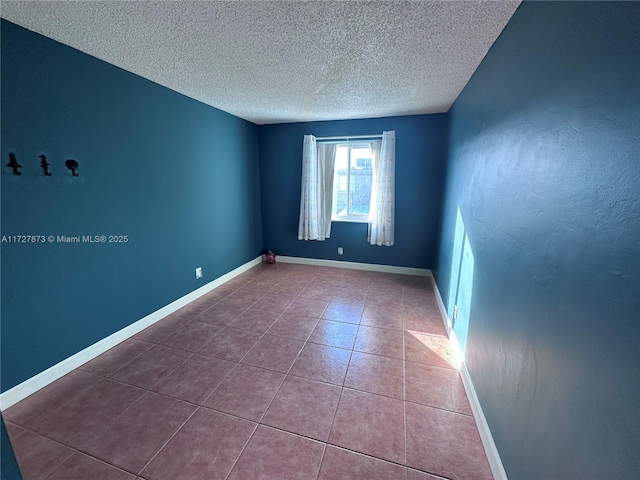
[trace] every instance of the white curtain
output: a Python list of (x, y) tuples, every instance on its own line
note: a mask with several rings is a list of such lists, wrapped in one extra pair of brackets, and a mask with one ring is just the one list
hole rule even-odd
[(303, 145), (303, 159), (298, 240), (324, 240), (330, 237), (334, 164), (336, 144), (317, 144), (315, 137), (311, 135), (305, 135)]
[(318, 151), (319, 176), (321, 179), (321, 193), (320, 197), (323, 203), (320, 215), (322, 222), (322, 230), (324, 233), (324, 237), (319, 239), (330, 238), (331, 226), (333, 195), (334, 176), (336, 144), (325, 144), (321, 143), (317, 145)]
[(383, 135), (381, 144), (373, 141), (373, 175), (369, 227), (369, 241), (370, 245), (389, 246), (394, 245), (395, 167), (395, 131), (385, 131)]

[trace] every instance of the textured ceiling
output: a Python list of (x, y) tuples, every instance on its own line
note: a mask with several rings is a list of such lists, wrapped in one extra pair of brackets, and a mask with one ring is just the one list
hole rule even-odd
[(13, 1), (1, 0), (0, 13), (2, 17), (200, 101), (258, 124), (447, 112), (521, 1), (372, 1), (250, 1)]

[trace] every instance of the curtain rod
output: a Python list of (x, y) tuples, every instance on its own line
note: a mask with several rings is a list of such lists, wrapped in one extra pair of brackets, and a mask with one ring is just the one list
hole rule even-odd
[(359, 139), (378, 138), (382, 138), (383, 134), (374, 134), (372, 135), (368, 135), (350, 136), (346, 136), (324, 137), (316, 137), (316, 140), (346, 140), (348, 141), (352, 139)]

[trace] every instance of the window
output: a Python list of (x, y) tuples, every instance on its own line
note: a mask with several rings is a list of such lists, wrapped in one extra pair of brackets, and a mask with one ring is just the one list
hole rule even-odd
[(353, 141), (338, 144), (336, 148), (334, 174), (332, 209), (332, 221), (369, 222), (372, 181), (372, 159), (373, 155), (370, 143)]

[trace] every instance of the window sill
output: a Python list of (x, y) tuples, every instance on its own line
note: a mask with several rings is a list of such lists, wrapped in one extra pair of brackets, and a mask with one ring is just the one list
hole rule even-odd
[(369, 217), (368, 215), (364, 216), (359, 215), (357, 216), (348, 216), (344, 215), (346, 216), (332, 216), (331, 221), (334, 222), (357, 223), (369, 223)]

